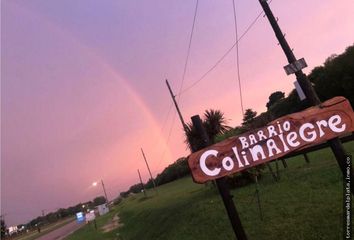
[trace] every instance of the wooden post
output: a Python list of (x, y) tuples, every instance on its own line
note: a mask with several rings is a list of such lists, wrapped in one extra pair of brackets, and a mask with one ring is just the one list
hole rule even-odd
[(309, 164), (310, 162), (309, 158), (307, 154), (308, 153), (305, 153), (303, 154), (306, 162), (307, 163)]
[(97, 226), (96, 219), (94, 219), (94, 224), (95, 230), (97, 230)]
[(137, 169), (139, 177), (143, 192), (145, 197), (147, 196), (146, 193), (143, 182), (142, 181), (141, 175), (139, 169)]
[[(244, 230), (239, 217), (236, 207), (229, 190), (227, 186), (225, 177), (221, 177), (223, 178), (216, 179), (216, 183), (221, 196), (229, 218), (231, 224), (235, 234), (238, 240), (248, 240)], [(198, 134), (203, 141), (204, 147), (211, 145), (209, 138), (203, 126), (199, 115), (196, 115), (191, 118), (193, 125), (198, 133)], [(192, 147), (193, 152), (200, 150), (193, 146)]]
[(273, 170), (271, 166), (270, 167), (270, 163), (266, 163), (267, 166), (273, 178), (277, 183), (278, 180), (276, 175), (275, 175)]
[(259, 188), (258, 177), (259, 176), (255, 175), (256, 191), (257, 200), (260, 216), (260, 217), (263, 222), (263, 215), (261, 207), (260, 199)]
[[(294, 64), (297, 60), (293, 52), (285, 38), (266, 0), (259, 0), (259, 2), (263, 8), (264, 12), (268, 19), (283, 51), (287, 58), (289, 64)], [(318, 97), (315, 91), (307, 77), (300, 68), (294, 72), (296, 76), (297, 81), (301, 87), (306, 97), (309, 104), (314, 106), (321, 104), (321, 102)], [(340, 140), (337, 136), (336, 138), (329, 140), (328, 142), (334, 154), (338, 164), (344, 177), (346, 174), (346, 169), (345, 165), (346, 157), (346, 153)], [(350, 185), (352, 194), (354, 190), (354, 181), (351, 181)], [(353, 171), (351, 174), (351, 178), (354, 179)]]
[(275, 162), (276, 165), (276, 169), (277, 179), (280, 180), (280, 176), (278, 163), (278, 159), (275, 160), (276, 164)]
[(281, 160), (284, 168), (287, 168), (287, 164), (285, 159), (283, 157)]

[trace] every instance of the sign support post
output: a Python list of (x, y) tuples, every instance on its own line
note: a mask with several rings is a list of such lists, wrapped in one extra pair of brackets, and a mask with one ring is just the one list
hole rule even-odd
[(287, 168), (287, 164), (284, 158), (281, 159), (284, 169), (285, 168)]
[(276, 168), (277, 180), (280, 181), (280, 176), (278, 162), (278, 157), (275, 161)]
[[(321, 102), (307, 77), (301, 69), (306, 66), (303, 59), (297, 60), (293, 52), (285, 38), (266, 0), (259, 0), (264, 12), (268, 19), (279, 42), (279, 43), (283, 50), (291, 67), (289, 67), (295, 70), (293, 72), (296, 76), (297, 80), (305, 95), (309, 104), (312, 105), (317, 105), (321, 104)], [(347, 174), (346, 173), (345, 163), (346, 157), (346, 153), (341, 142), (338, 137), (328, 141), (331, 148), (335, 156), (343, 175)], [(352, 181), (350, 186), (353, 195), (354, 186)], [(290, 73), (287, 69), (286, 65), (285, 70)], [(351, 173), (351, 177), (353, 178), (353, 173)]]
[(268, 166), (269, 172), (270, 172), (272, 176), (276, 183), (277, 181), (278, 183), (278, 179), (273, 170), (270, 164), (271, 163), (266, 163), (267, 168)]
[(309, 158), (307, 154), (308, 153), (304, 153), (303, 155), (305, 159), (306, 163), (308, 163), (309, 165), (310, 161)]
[[(223, 178), (216, 179), (216, 183), (221, 196), (229, 218), (231, 224), (234, 232), (238, 240), (248, 240), (244, 230), (239, 217), (236, 207), (229, 190), (227, 186), (225, 177), (221, 177)], [(199, 115), (196, 115), (191, 118), (194, 126), (198, 134), (202, 139), (205, 146), (204, 147), (211, 145), (209, 138), (203, 126)], [(193, 153), (200, 150), (192, 146)]]
[(260, 201), (259, 186), (258, 179), (258, 175), (255, 175), (256, 189), (256, 193), (255, 193), (257, 197), (257, 202), (260, 214), (260, 218), (263, 222), (263, 215)]

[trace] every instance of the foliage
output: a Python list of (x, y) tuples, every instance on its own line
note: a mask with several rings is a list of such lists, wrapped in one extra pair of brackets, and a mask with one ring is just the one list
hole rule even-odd
[(95, 198), (94, 198), (93, 202), (94, 206), (96, 206), (101, 205), (106, 203), (106, 198), (103, 196), (99, 196)]
[(218, 134), (222, 134), (225, 133), (231, 129), (231, 127), (227, 126), (227, 121), (224, 116), (224, 115), (220, 110), (216, 110), (210, 109), (211, 110), (206, 110), (204, 114), (204, 126), (208, 135), (209, 139), (211, 139), (214, 143), (214, 139)]
[(165, 184), (171, 182), (175, 180), (183, 177), (191, 173), (190, 172), (187, 162), (187, 159), (183, 157), (181, 158), (180, 158), (175, 162), (164, 169), (162, 173), (158, 174), (156, 178), (156, 184), (159, 185)]
[[(224, 115), (220, 110), (216, 110), (210, 109), (211, 110), (206, 110), (204, 114), (204, 118), (202, 121), (203, 126), (208, 136), (209, 140), (213, 143), (215, 142), (215, 139), (218, 134), (223, 134), (227, 132), (232, 128), (227, 125), (227, 121), (224, 116)], [(192, 147), (193, 145), (195, 149), (200, 149), (204, 147), (205, 145), (202, 138), (198, 133), (192, 123), (187, 123), (186, 135), (186, 139), (185, 142), (191, 151), (193, 151)]]
[(122, 202), (123, 198), (122, 197), (118, 197), (114, 199), (113, 202), (114, 205), (118, 205)]
[(218, 134), (215, 138), (215, 143), (220, 142), (230, 137), (242, 134), (244, 132), (248, 130), (244, 127), (234, 127), (236, 128), (232, 128), (226, 132), (222, 134)]
[(6, 225), (4, 219), (2, 219), (0, 220), (1, 224), (1, 237), (2, 239), (5, 235), (6, 231)]
[(242, 125), (245, 126), (250, 125), (253, 121), (257, 114), (257, 112), (252, 110), (253, 109), (246, 109), (244, 114), (243, 121)]
[[(200, 137), (197, 131), (193, 125), (192, 123), (187, 123), (186, 132), (186, 137), (185, 142), (192, 153), (193, 149), (193, 145), (196, 149), (200, 149), (204, 147), (206, 145)], [(203, 121), (203, 125), (205, 124)], [(205, 129), (205, 126), (204, 127)]]
[(133, 185), (129, 188), (129, 192), (136, 193), (142, 192), (140, 191), (144, 188), (143, 187), (141, 183), (138, 183)]
[[(154, 180), (157, 186), (162, 185), (183, 177), (190, 174), (190, 172), (186, 158), (182, 157), (183, 158), (180, 158), (176, 161), (168, 166), (159, 174), (158, 174)], [(121, 192), (120, 195), (123, 199), (124, 198), (128, 197), (130, 193), (139, 193), (142, 191), (143, 187), (140, 183), (132, 185), (129, 189), (129, 190)], [(153, 183), (151, 179), (150, 178), (146, 184), (144, 184), (145, 189), (148, 189), (153, 188)]]
[(49, 213), (45, 216), (45, 218), (46, 222), (51, 223), (56, 222), (59, 218), (58, 214), (55, 212), (51, 212)]
[(282, 99), (284, 99), (285, 95), (285, 93), (280, 91), (275, 91), (277, 92), (273, 92), (269, 97), (269, 100), (267, 104), (266, 105), (267, 109), (268, 109), (273, 105)]
[(321, 100), (326, 100), (335, 96), (345, 96), (354, 106), (354, 45), (348, 47), (344, 53), (339, 55), (333, 55), (326, 60), (323, 66), (315, 67), (309, 75), (309, 79), (314, 85), (315, 89), (319, 96)]
[(68, 209), (60, 208), (57, 212), (60, 218), (64, 218), (70, 215), (70, 211), (69, 213)]

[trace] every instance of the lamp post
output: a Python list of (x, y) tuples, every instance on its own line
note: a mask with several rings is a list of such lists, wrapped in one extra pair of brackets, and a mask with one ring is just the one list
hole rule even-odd
[[(103, 190), (105, 197), (107, 205), (108, 203), (108, 198), (106, 192), (105, 186), (102, 179), (101, 178), (101, 182)], [(96, 187), (94, 186), (97, 186), (98, 183), (97, 182), (93, 182), (92, 185), (92, 186)]]

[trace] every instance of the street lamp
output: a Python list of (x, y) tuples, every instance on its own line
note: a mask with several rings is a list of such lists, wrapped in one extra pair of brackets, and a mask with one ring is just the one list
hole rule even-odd
[[(105, 197), (107, 203), (108, 205), (108, 198), (106, 192), (105, 186), (102, 179), (101, 178), (101, 182)], [(94, 182), (93, 181), (92, 186), (96, 187), (98, 184), (98, 182)]]

